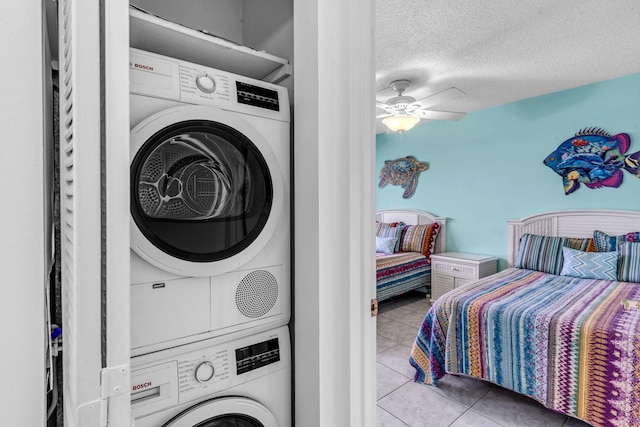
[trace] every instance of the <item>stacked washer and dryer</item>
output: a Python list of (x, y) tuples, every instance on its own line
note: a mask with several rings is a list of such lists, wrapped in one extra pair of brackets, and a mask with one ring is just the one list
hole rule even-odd
[(136, 426), (195, 426), (286, 427), (291, 425), (291, 348), (287, 324), (290, 318), (290, 206), (289, 194), (290, 130), (289, 102), (286, 88), (235, 74), (131, 48), (130, 58), (131, 176), (131, 280), (132, 414)]

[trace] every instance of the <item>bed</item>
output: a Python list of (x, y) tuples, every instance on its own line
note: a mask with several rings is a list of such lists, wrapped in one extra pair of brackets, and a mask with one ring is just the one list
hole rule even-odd
[[(431, 254), (444, 252), (446, 247), (446, 218), (436, 216), (426, 211), (403, 209), (395, 210), (381, 210), (376, 213), (376, 239), (377, 243), (376, 262), (376, 291), (378, 301), (382, 301), (409, 291), (431, 285)], [(380, 241), (388, 238), (389, 247), (380, 247)]]
[[(455, 289), (436, 300), (426, 315), (411, 350), (410, 363), (416, 370), (415, 381), (435, 386), (444, 373), (465, 375), (485, 380), (535, 399), (550, 409), (585, 421), (596, 426), (640, 426), (640, 308), (634, 307), (640, 296), (640, 211), (587, 210), (550, 212), (508, 222), (509, 234), (508, 269)], [(594, 246), (601, 252), (591, 252)], [(605, 251), (615, 248), (617, 252)]]

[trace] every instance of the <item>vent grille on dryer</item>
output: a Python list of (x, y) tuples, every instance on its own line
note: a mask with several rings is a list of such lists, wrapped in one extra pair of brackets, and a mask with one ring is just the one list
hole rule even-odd
[(269, 312), (274, 306), (278, 297), (278, 284), (276, 279), (270, 272), (263, 270), (257, 270), (250, 273), (243, 278), (236, 290), (236, 304), (239, 311), (245, 316), (251, 318), (257, 318), (262, 316)]

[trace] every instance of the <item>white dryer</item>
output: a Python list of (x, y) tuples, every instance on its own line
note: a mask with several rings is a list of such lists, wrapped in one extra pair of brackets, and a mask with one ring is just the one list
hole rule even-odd
[(290, 203), (289, 198), (290, 118), (287, 88), (218, 70), (131, 48), (130, 57), (130, 109), (131, 245), (132, 355), (138, 355), (259, 326), (274, 327), (288, 323), (290, 315)]
[(198, 426), (291, 427), (291, 359), (288, 328), (281, 327), (274, 330), (246, 336), (227, 341), (222, 337), (135, 358), (132, 362), (131, 384), (132, 412), (135, 427), (189, 427)]

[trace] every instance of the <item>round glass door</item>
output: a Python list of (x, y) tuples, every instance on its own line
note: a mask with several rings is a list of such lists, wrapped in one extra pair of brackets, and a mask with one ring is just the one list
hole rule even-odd
[(244, 415), (236, 414), (227, 415), (217, 416), (205, 421), (198, 423), (193, 427), (264, 427), (264, 424), (261, 423), (253, 418)]
[(275, 417), (266, 407), (259, 403), (250, 399), (243, 397), (224, 397), (206, 400), (195, 405), (178, 414), (164, 424), (163, 427), (281, 427)]
[(131, 163), (131, 212), (133, 220), (146, 239), (163, 252), (173, 257), (191, 262), (204, 263), (222, 260), (240, 253), (256, 239), (267, 223), (274, 199), (272, 178), (265, 159), (252, 141), (239, 131), (222, 123), (210, 120), (186, 120), (169, 125), (156, 132), (139, 148)]

